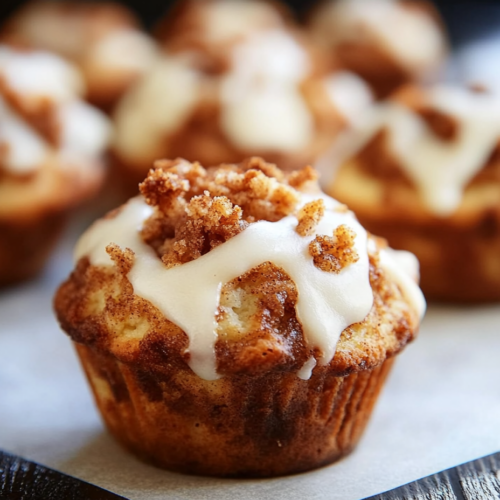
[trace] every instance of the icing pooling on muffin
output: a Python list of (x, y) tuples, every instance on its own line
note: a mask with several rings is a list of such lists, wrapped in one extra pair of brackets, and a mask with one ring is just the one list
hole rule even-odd
[(62, 106), (59, 111), (59, 117), (61, 125), (61, 135), (60, 146), (62, 151), (72, 151), (91, 158), (96, 157), (104, 150), (107, 145), (110, 134), (110, 129), (109, 122), (99, 110), (90, 106), (79, 100), (75, 100)]
[(0, 95), (0, 145), (7, 145), (7, 150), (2, 155), (2, 167), (8, 169), (11, 173), (26, 174), (40, 167), (49, 153), (49, 145), (43, 140), (15, 114), (10, 109)]
[[(406, 300), (422, 319), (426, 309), (426, 302), (422, 292), (416, 284), (420, 280), (419, 263), (415, 255), (408, 251), (396, 250), (388, 247), (380, 249), (379, 254), (381, 268), (385, 271), (388, 276), (398, 284)], [(368, 247), (371, 252), (376, 252), (376, 246), (374, 240), (368, 239)]]
[(245, 150), (253, 149), (290, 152), (302, 150), (312, 141), (314, 133), (314, 123), (313, 118), (299, 87), (300, 83), (307, 75), (310, 69), (310, 62), (307, 52), (288, 32), (279, 30), (270, 30), (254, 34), (243, 42), (234, 47), (232, 57), (232, 69), (222, 81), (220, 98), (222, 106), (220, 123), (227, 137), (238, 147)]
[(12, 50), (4, 46), (0, 46), (0, 75), (6, 85), (24, 96), (33, 98), (49, 98), (54, 102), (65, 102), (77, 98), (83, 93), (84, 87), (83, 81), (77, 70), (60, 58), (52, 54), (39, 51), (24, 52)]
[(314, 133), (314, 125), (313, 118), (301, 93), (295, 86), (267, 84), (253, 89), (244, 95), (241, 100), (229, 100), (224, 104), (221, 116), (221, 124), (225, 133), (236, 146), (244, 150), (250, 151), (254, 150), (267, 151), (298, 152), (305, 148), (312, 140)]
[(316, 26), (330, 43), (335, 45), (347, 42), (357, 42), (363, 39), (363, 33), (367, 31), (400, 64), (410, 72), (426, 68), (433, 65), (445, 51), (445, 44), (444, 39), (434, 19), (428, 14), (417, 9), (408, 7), (398, 0), (337, 0), (321, 10), (315, 20)]
[(143, 221), (151, 214), (151, 210), (139, 197), (129, 202), (115, 219), (99, 221), (81, 240), (76, 251), (76, 258), (88, 255), (94, 265), (105, 265), (111, 262), (105, 250), (108, 242), (112, 242), (123, 248), (129, 248), (135, 252), (135, 261), (129, 277), (136, 294), (150, 301), (159, 308), (166, 317), (185, 331), (190, 339), (190, 365), (194, 372), (206, 379), (216, 379), (214, 347), (216, 340), (216, 326), (215, 317), (222, 285), (268, 260), (282, 268), (296, 284), (299, 296), (296, 306), (297, 316), (303, 327), (308, 344), (321, 350), (320, 363), (327, 363), (332, 359), (339, 336), (348, 325), (363, 320), (371, 308), (373, 299), (368, 272), (367, 236), (365, 231), (352, 216), (334, 211), (337, 203), (332, 200), (316, 230), (320, 234), (332, 234), (334, 229), (345, 222), (356, 231), (355, 247), (360, 259), (337, 275), (321, 271), (314, 264), (307, 248), (316, 235), (301, 237), (296, 232), (297, 220), (296, 216), (288, 216), (275, 223), (260, 221), (252, 224), (241, 233), (194, 261), (166, 270), (154, 251), (143, 242), (138, 232), (130, 232), (130, 226), (140, 228)]
[(179, 58), (170, 57), (160, 60), (148, 74), (135, 85), (123, 98), (117, 108), (115, 115), (116, 132), (114, 138), (115, 147), (127, 158), (140, 162), (145, 158), (155, 158), (161, 151), (156, 153), (157, 149), (161, 148), (162, 138), (175, 131), (189, 116), (201, 99), (201, 75)]
[(375, 110), (372, 123), (367, 126), (364, 137), (361, 142), (365, 144), (367, 139), (372, 138), (376, 132), (384, 128), (388, 131), (388, 146), (404, 172), (414, 183), (428, 209), (439, 216), (448, 216), (455, 212), (461, 203), (466, 186), (485, 165), (500, 139), (500, 99), (491, 95), (475, 93), (464, 89), (439, 86), (425, 91), (425, 104), (427, 109), (438, 111), (452, 119), (457, 126), (456, 137), (446, 139), (439, 137), (419, 114), (399, 103), (389, 101)]
[[(56, 56), (42, 52), (21, 52), (0, 46), (0, 78), (4, 87), (0, 90), (0, 145), (7, 148), (2, 157), (2, 168), (14, 175), (21, 175), (36, 171), (41, 168), (49, 155), (59, 153), (67, 157), (94, 158), (100, 154), (107, 144), (110, 133), (110, 127), (107, 118), (99, 111), (80, 101), (79, 96), (82, 84), (78, 73), (73, 67)], [(13, 94), (27, 109), (40, 111), (51, 115), (57, 128), (57, 144), (52, 144), (38, 131), (29, 118), (23, 117), (7, 103), (8, 93)]]
[(374, 100), (373, 95), (369, 87), (363, 80), (353, 73), (346, 71), (340, 71), (330, 75), (323, 80), (330, 99), (336, 108), (351, 126), (355, 126), (363, 120), (364, 114)]
[(314, 357), (310, 357), (304, 364), (301, 368), (297, 373), (297, 377), (303, 380), (309, 380), (312, 374), (312, 372), (317, 363), (316, 359)]
[[(212, 380), (218, 378), (214, 349), (217, 338), (215, 316), (219, 303), (221, 289), (223, 285), (253, 268), (268, 261), (283, 269), (295, 283), (298, 293), (296, 312), (309, 347), (319, 350), (317, 363), (328, 364), (334, 356), (337, 342), (342, 331), (348, 326), (364, 319), (372, 307), (373, 295), (369, 280), (367, 234), (351, 213), (337, 211), (338, 202), (323, 195), (326, 210), (313, 235), (301, 236), (296, 232), (297, 218), (292, 215), (275, 222), (261, 221), (251, 224), (244, 231), (195, 260), (167, 270), (153, 249), (142, 240), (140, 233), (143, 224), (154, 212), (140, 196), (130, 200), (116, 217), (97, 221), (79, 241), (75, 253), (76, 260), (87, 256), (93, 265), (110, 266), (112, 262), (105, 249), (111, 242), (123, 249), (130, 248), (135, 254), (134, 263), (128, 277), (137, 295), (147, 300), (160, 309), (164, 316), (185, 331), (189, 338), (190, 368), (203, 379)], [(340, 224), (345, 224), (355, 232), (354, 248), (360, 258), (337, 274), (321, 271), (314, 263), (307, 247), (317, 234), (331, 234)], [(399, 277), (398, 273), (406, 272), (396, 266), (393, 274), (401, 288), (418, 288), (415, 283)], [(312, 361), (299, 372), (306, 379), (313, 367)], [(302, 204), (319, 197), (303, 195)]]
[(289, 33), (283, 30), (269, 30), (254, 34), (234, 47), (232, 55), (232, 72), (234, 76), (244, 81), (275, 81), (285, 83), (298, 83), (305, 78), (310, 70), (310, 63), (308, 54), (301, 44)]

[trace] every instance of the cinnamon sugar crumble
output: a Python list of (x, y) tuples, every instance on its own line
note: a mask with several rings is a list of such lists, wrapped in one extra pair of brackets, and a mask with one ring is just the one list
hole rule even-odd
[(122, 249), (116, 244), (110, 244), (106, 247), (106, 251), (119, 271), (123, 275), (127, 275), (132, 268), (134, 262), (135, 256), (134, 252), (128, 248)]
[(248, 223), (242, 220), (242, 211), (240, 207), (233, 205), (227, 197), (211, 197), (207, 190), (204, 195), (193, 197), (186, 207), (186, 218), (183, 224), (176, 229), (175, 241), (165, 248), (162, 260), (169, 268), (194, 260), (241, 232), (247, 227)]
[(360, 257), (354, 249), (354, 242), (356, 235), (354, 231), (345, 225), (340, 225), (335, 229), (333, 237), (323, 235), (319, 235), (309, 244), (309, 251), (313, 258), (314, 264), (320, 269), (326, 272), (340, 273), (345, 267), (358, 261)]
[(303, 190), (307, 185), (311, 183), (315, 183), (318, 179), (318, 174), (315, 169), (310, 166), (306, 166), (306, 167), (300, 170), (291, 172), (289, 176), (288, 181), (289, 185), (296, 189)]
[(297, 233), (302, 236), (308, 236), (313, 234), (325, 211), (325, 205), (323, 199), (318, 199), (304, 205), (299, 212), (297, 217), (299, 222), (296, 228)]
[[(249, 224), (263, 220), (275, 222), (295, 212), (301, 194), (296, 189), (316, 182), (316, 173), (309, 167), (291, 174), (285, 174), (274, 165), (266, 162), (260, 158), (253, 157), (237, 165), (230, 164), (205, 169), (198, 163), (190, 163), (182, 159), (158, 161), (139, 188), (147, 203), (155, 208), (153, 215), (146, 221), (141, 232), (142, 239), (154, 248), (158, 255), (169, 268), (194, 260), (243, 231)], [(304, 227), (314, 223), (303, 221)], [(313, 219), (318, 215), (310, 214)]]

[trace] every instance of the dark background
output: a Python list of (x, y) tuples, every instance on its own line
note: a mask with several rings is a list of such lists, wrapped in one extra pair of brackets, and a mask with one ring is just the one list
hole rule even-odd
[[(445, 20), (453, 45), (457, 46), (473, 39), (483, 38), (495, 31), (500, 32), (500, 0), (495, 1), (453, 0), (435, 0), (434, 3)], [(153, 25), (168, 9), (173, 2), (172, 0), (130, 0), (121, 2), (130, 7), (140, 15), (146, 27)], [(316, 3), (310, 0), (289, 0), (284, 3), (288, 3), (300, 18)], [(24, 3), (18, 0), (0, 0), (0, 20), (4, 19), (10, 13)]]

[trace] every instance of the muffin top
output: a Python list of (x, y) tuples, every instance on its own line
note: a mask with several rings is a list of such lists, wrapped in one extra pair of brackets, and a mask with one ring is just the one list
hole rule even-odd
[(111, 104), (120, 96), (129, 84), (150, 68), (157, 56), (157, 48), (153, 38), (141, 31), (139, 24), (132, 12), (122, 5), (112, 2), (92, 2), (80, 1), (64, 2), (49, 0), (31, 2), (21, 8), (3, 27), (0, 38), (7, 43), (17, 46), (51, 51), (68, 59), (77, 64), (83, 73), (87, 84), (86, 97), (92, 101), (104, 106)]
[[(456, 213), (463, 203), (466, 190), (469, 186), (484, 184), (498, 178), (499, 167), (498, 154), (500, 134), (500, 100), (497, 96), (481, 91), (457, 87), (439, 86), (424, 88), (408, 84), (388, 100), (376, 107), (366, 121), (362, 131), (352, 136), (346, 169), (351, 168), (354, 161), (364, 172), (387, 183), (407, 184), (415, 190), (418, 196), (417, 204), (426, 212), (438, 217), (447, 217)], [(480, 203), (487, 203), (491, 197), (487, 192)], [(411, 192), (406, 202), (411, 203)], [(498, 200), (498, 191), (494, 195)]]
[(447, 52), (446, 41), (436, 16), (431, 5), (424, 1), (378, 0), (332, 0), (324, 2), (313, 14), (310, 25), (312, 34), (319, 43), (332, 49), (344, 45), (375, 45), (410, 75), (417, 76), (435, 68), (441, 63)]
[[(359, 78), (346, 72), (329, 74), (306, 39), (300, 34), (286, 26), (272, 26), (247, 32), (224, 47), (223, 63), (219, 61), (215, 69), (205, 64), (212, 59), (209, 49), (203, 44), (192, 47), (188, 44), (179, 44), (175, 51), (171, 49), (119, 102), (114, 115), (116, 127), (114, 150), (126, 164), (144, 171), (144, 165), (149, 166), (157, 158), (165, 156), (189, 156), (201, 157), (209, 164), (217, 164), (223, 161), (239, 161), (250, 154), (258, 152), (281, 160), (296, 155), (307, 158), (300, 166), (313, 159), (328, 147), (340, 130), (349, 125), (371, 100), (369, 89)], [(207, 2), (207, 5), (225, 6), (232, 11), (226, 2)], [(271, 9), (268, 5), (255, 2), (265, 9)], [(243, 6), (248, 2), (229, 2)]]
[[(79, 198), (77, 190), (93, 189), (101, 174), (96, 162), (108, 141), (110, 132), (108, 120), (98, 111), (80, 100), (84, 87), (80, 76), (76, 69), (56, 56), (43, 52), (14, 50), (5, 46), (0, 46), (0, 213), (14, 214), (18, 212), (28, 211), (39, 202), (43, 204), (57, 203), (61, 199)], [(56, 192), (67, 180), (66, 189)], [(71, 186), (76, 188), (78, 183), (81, 189), (73, 190)]]
[[(1, 37), (9, 43), (51, 51), (78, 62), (82, 62), (88, 55), (89, 51), (104, 51), (106, 46), (113, 44), (112, 40), (121, 34), (122, 41), (126, 39), (126, 33), (132, 37), (138, 34), (139, 24), (133, 14), (125, 7), (115, 2), (88, 2), (73, 1), (69, 3), (50, 0), (28, 2), (5, 25), (2, 30)], [(104, 47), (97, 47), (102, 43)], [(144, 50), (143, 55), (148, 55)], [(137, 60), (132, 57), (128, 59)]]
[(141, 362), (163, 371), (188, 365), (199, 376), (210, 381), (224, 375), (289, 370), (307, 379), (315, 365), (343, 374), (380, 364), (386, 357), (399, 351), (414, 335), (425, 306), (416, 282), (417, 265), (413, 255), (391, 252), (382, 241), (368, 235), (348, 209), (319, 191), (315, 171), (310, 167), (286, 175), (258, 157), (239, 164), (208, 168), (181, 160), (159, 160), (141, 185), (142, 194), (96, 223), (83, 236), (76, 247), (76, 270), (58, 292), (55, 304), (62, 327), (74, 340), (111, 352), (125, 363)]
[(158, 39), (168, 53), (189, 52), (201, 55), (198, 61), (206, 71), (213, 73), (225, 71), (229, 63), (233, 46), (258, 33), (273, 30), (281, 30), (290, 24), (290, 15), (282, 4), (259, 0), (238, 1), (228, 0), (180, 0), (160, 23), (156, 31)]

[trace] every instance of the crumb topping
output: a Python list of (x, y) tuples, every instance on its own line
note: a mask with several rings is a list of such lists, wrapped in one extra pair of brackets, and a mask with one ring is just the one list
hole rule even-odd
[(106, 247), (106, 251), (109, 255), (117, 268), (118, 272), (124, 276), (128, 274), (132, 268), (134, 262), (135, 256), (133, 251), (127, 248), (122, 250), (118, 245), (112, 243)]
[(313, 258), (314, 263), (317, 267), (326, 272), (340, 273), (344, 268), (358, 261), (360, 257), (354, 249), (354, 242), (356, 235), (354, 231), (345, 225), (340, 225), (335, 229), (333, 237), (327, 236), (319, 235), (309, 244), (309, 251)]
[(295, 170), (289, 174), (288, 181), (289, 185), (297, 189), (301, 190), (305, 190), (307, 186), (312, 185), (310, 184), (316, 185), (318, 179), (318, 175), (316, 170), (310, 166), (306, 166), (306, 167), (299, 170)]
[(297, 233), (302, 236), (308, 236), (313, 234), (325, 211), (325, 205), (323, 199), (319, 199), (308, 203), (301, 208), (297, 217), (299, 222), (296, 229)]
[(240, 207), (233, 205), (229, 199), (224, 196), (212, 198), (207, 190), (203, 195), (193, 197), (186, 207), (186, 216), (183, 224), (179, 225), (175, 234), (175, 241), (166, 243), (163, 248), (164, 253), (162, 259), (165, 264), (169, 268), (194, 260), (241, 232), (247, 227), (248, 223), (242, 220), (242, 211)]
[[(156, 209), (144, 225), (141, 234), (144, 241), (153, 247), (169, 268), (194, 260), (243, 231), (249, 224), (263, 220), (274, 222), (294, 213), (300, 198), (300, 189), (317, 184), (317, 176), (310, 167), (286, 175), (274, 165), (256, 157), (246, 160), (238, 165), (227, 165), (205, 169), (198, 162), (192, 163), (182, 160), (159, 160), (140, 186), (140, 190), (148, 204)], [(321, 200), (301, 212), (302, 222), (299, 231), (313, 231), (324, 212), (324, 205)]]

